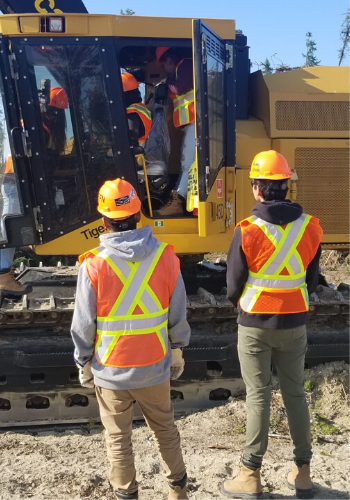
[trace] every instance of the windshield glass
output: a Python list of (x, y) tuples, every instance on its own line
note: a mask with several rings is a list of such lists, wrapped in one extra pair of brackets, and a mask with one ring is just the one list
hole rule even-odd
[[(35, 105), (40, 114), (42, 124), (40, 132), (46, 181), (45, 187), (53, 224), (52, 231), (56, 231), (80, 222), (86, 217), (96, 212), (98, 187), (107, 179), (116, 177), (112, 146), (112, 129), (107, 94), (104, 83), (104, 76), (100, 54), (101, 48), (97, 45), (69, 46), (35, 45), (26, 47), (28, 63), (34, 77), (36, 86)], [(34, 162), (39, 160), (34, 157)]]

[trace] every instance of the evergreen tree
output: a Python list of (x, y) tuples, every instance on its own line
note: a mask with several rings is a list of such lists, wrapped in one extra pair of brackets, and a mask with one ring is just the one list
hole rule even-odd
[(135, 11), (131, 10), (133, 9), (127, 8), (125, 11), (125, 13), (123, 9), (120, 10), (120, 15), (134, 15), (135, 13)]
[(342, 47), (339, 51), (339, 61), (338, 65), (340, 66), (345, 58), (346, 55), (349, 55), (350, 51), (349, 52), (350, 34), (350, 6), (345, 14), (345, 18), (342, 24), (341, 28), (340, 39), (342, 42)]
[(305, 67), (310, 67), (319, 65), (321, 61), (316, 58), (316, 53), (317, 49), (316, 47), (316, 43), (312, 38), (312, 33), (307, 31), (306, 36), (306, 47), (307, 49), (306, 54), (302, 54), (305, 59)]
[(266, 58), (265, 61), (260, 63), (260, 64), (262, 67), (262, 71), (264, 75), (271, 74), (273, 73), (273, 68), (268, 58)]

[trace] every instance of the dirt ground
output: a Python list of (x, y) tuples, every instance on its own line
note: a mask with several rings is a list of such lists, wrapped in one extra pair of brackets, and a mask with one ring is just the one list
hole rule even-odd
[[(103, 431), (97, 424), (89, 430), (85, 427), (72, 430), (41, 430), (34, 432), (5, 432), (0, 434), (0, 499), (110, 499), (115, 498), (107, 480), (108, 470)], [(310, 404), (310, 415), (314, 445), (314, 455), (312, 463), (312, 476), (317, 488), (315, 499), (338, 499), (349, 498), (349, 431), (348, 396), (349, 388), (348, 365), (338, 362), (307, 370), (305, 376), (307, 393)], [(181, 435), (184, 458), (188, 469), (190, 498), (202, 500), (224, 498), (220, 493), (220, 484), (227, 477), (231, 477), (238, 468), (244, 440), (245, 424), (245, 407), (244, 396), (240, 395), (222, 406), (206, 411), (190, 414), (176, 421)], [(287, 488), (285, 478), (291, 465), (292, 448), (288, 435), (287, 421), (279, 392), (275, 390), (273, 394), (270, 427), (271, 436), (262, 471), (265, 498), (293, 498), (293, 492)], [(143, 423), (134, 423), (133, 439), (141, 499), (166, 499), (166, 481), (161, 475), (161, 466), (152, 436)]]
[[(31, 499), (72, 499), (111, 500), (115, 498), (108, 482), (108, 468), (104, 440), (104, 432), (100, 425), (63, 430), (58, 428), (32, 431), (8, 431), (0, 433), (0, 500)], [(350, 422), (349, 417), (349, 366), (341, 361), (316, 367), (305, 371), (305, 386), (309, 400), (313, 442), (312, 477), (316, 487), (315, 499), (349, 499), (349, 480), (350, 476), (349, 445)], [(238, 468), (244, 442), (245, 424), (245, 407), (244, 394), (239, 394), (220, 407), (201, 412), (190, 413), (176, 421), (181, 435), (184, 458), (188, 469), (190, 498), (204, 500), (224, 498), (220, 491), (220, 484), (225, 478), (234, 476)], [(288, 433), (287, 419), (275, 378), (271, 408), (269, 448), (264, 460), (262, 475), (265, 498), (296, 498), (286, 486), (286, 476), (291, 466), (292, 448)], [(133, 442), (140, 485), (140, 500), (165, 499), (167, 490), (156, 448), (151, 435), (144, 423), (134, 423)], [(322, 269), (329, 282), (337, 286), (342, 282), (349, 283), (349, 253), (323, 253), (321, 264)], [(221, 254), (212, 256), (212, 261), (226, 257)]]

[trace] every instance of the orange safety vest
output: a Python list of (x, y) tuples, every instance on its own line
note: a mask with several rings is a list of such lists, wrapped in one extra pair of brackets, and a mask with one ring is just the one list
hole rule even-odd
[(309, 300), (306, 282), (306, 270), (316, 253), (322, 238), (323, 232), (319, 224), (319, 219), (303, 213), (297, 220), (282, 226), (271, 224), (255, 216), (250, 217), (237, 224), (241, 227), (242, 237), (242, 246), (248, 266), (248, 278), (239, 301), (242, 310), (249, 313), (264, 314), (285, 314), (305, 312), (309, 310)]
[[(190, 124), (195, 121), (194, 100), (194, 90), (192, 89), (186, 93), (182, 95), (178, 95), (171, 92), (168, 93), (173, 102), (174, 111), (173, 114), (173, 118), (174, 126), (178, 128), (179, 127)], [(182, 59), (178, 64), (176, 68), (176, 79), (179, 67), (185, 59)]]
[(14, 169), (13, 165), (12, 156), (9, 155), (7, 158), (5, 165), (4, 174), (12, 174), (14, 173)]
[(139, 139), (139, 143), (144, 142), (147, 138), (150, 132), (152, 124), (151, 112), (148, 109), (143, 103), (138, 103), (130, 105), (127, 109), (127, 113), (137, 113), (142, 121), (143, 124), (145, 129), (145, 134), (141, 137)]
[(97, 296), (97, 333), (95, 343), (95, 358), (103, 366), (123, 368), (144, 366), (156, 363), (166, 356), (168, 348), (168, 311), (170, 298), (179, 273), (179, 259), (175, 256), (173, 246), (159, 242), (155, 250), (143, 261), (132, 262), (126, 261), (118, 257), (109, 249), (102, 246), (94, 250), (87, 252), (78, 258), (81, 264), (85, 261), (88, 274)]

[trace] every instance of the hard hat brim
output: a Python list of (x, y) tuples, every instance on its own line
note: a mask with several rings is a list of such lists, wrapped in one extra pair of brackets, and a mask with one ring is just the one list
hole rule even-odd
[(125, 210), (112, 211), (108, 211), (101, 209), (97, 209), (100, 214), (110, 219), (124, 219), (132, 216), (139, 212), (141, 209), (141, 202), (138, 203), (138, 208), (136, 211), (134, 205), (134, 209), (130, 210), (124, 209)]
[(289, 174), (285, 174), (287, 175), (281, 174), (275, 174), (267, 176), (261, 175), (253, 175), (250, 172), (249, 177), (250, 179), (265, 180), (282, 180), (291, 178), (295, 174), (292, 172)]

